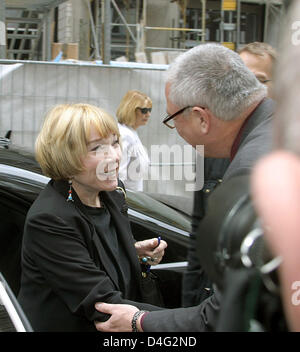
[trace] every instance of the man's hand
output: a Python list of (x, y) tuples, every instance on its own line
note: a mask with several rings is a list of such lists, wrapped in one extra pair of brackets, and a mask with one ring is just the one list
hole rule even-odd
[(167, 243), (163, 240), (159, 241), (156, 237), (151, 239), (142, 241), (135, 242), (135, 246), (137, 253), (140, 258), (147, 257), (152, 259), (149, 259), (147, 264), (155, 265), (159, 263), (162, 259), (164, 255), (165, 249), (167, 247)]
[[(98, 331), (107, 332), (132, 332), (132, 324), (131, 326), (133, 316), (135, 312), (139, 310), (137, 307), (129, 305), (123, 304), (115, 304), (99, 303), (95, 303), (95, 307), (98, 311), (104, 313), (112, 315), (106, 322), (99, 322), (95, 321), (95, 326)], [(138, 329), (141, 331), (140, 324), (140, 319), (138, 319), (137, 324)]]

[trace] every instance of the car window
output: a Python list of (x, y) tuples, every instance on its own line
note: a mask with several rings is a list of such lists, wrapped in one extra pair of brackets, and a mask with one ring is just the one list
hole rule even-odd
[(153, 217), (158, 220), (178, 228), (187, 232), (190, 232), (190, 220), (186, 217), (171, 208), (160, 202), (150, 197), (143, 193), (127, 190), (127, 201), (130, 207), (131, 208), (142, 213)]

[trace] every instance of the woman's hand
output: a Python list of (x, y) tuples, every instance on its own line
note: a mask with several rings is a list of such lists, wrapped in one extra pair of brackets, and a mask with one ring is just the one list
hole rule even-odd
[(145, 264), (155, 265), (159, 264), (163, 257), (167, 244), (164, 240), (160, 240), (160, 242), (158, 238), (155, 238), (146, 240), (142, 241), (139, 241), (135, 243), (135, 247), (139, 258), (142, 262), (142, 258), (147, 258), (147, 260)]

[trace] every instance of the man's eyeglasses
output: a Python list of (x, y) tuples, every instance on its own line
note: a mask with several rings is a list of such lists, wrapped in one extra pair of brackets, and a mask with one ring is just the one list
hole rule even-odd
[(261, 83), (265, 84), (269, 82), (271, 82), (271, 80), (269, 79), (265, 79), (267, 80), (260, 80)]
[(261, 82), (259, 83), (265, 84), (272, 81), (271, 79), (268, 79), (260, 77), (255, 77)]
[(139, 108), (136, 108), (140, 110), (142, 114), (147, 114), (148, 112), (151, 113), (152, 109), (153, 108), (143, 108), (137, 107)]
[(164, 118), (163, 123), (168, 127), (172, 129), (176, 128), (175, 127), (174, 119), (175, 117), (183, 112), (188, 108), (192, 107), (190, 106), (186, 106), (175, 113), (171, 115), (168, 115)]

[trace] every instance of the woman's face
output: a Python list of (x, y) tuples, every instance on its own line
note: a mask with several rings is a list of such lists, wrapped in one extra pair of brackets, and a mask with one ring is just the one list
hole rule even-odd
[(95, 128), (91, 128), (91, 132), (89, 138), (87, 147), (88, 151), (86, 155), (82, 158), (83, 166), (85, 170), (73, 177), (73, 181), (76, 185), (87, 192), (96, 193), (100, 191), (113, 191), (118, 185), (118, 174), (121, 155), (121, 150), (118, 135), (111, 134), (106, 138), (102, 138), (96, 130)]
[(136, 129), (141, 126), (146, 125), (151, 114), (152, 107), (142, 106), (137, 108), (136, 109), (136, 119), (135, 126), (134, 128)]

